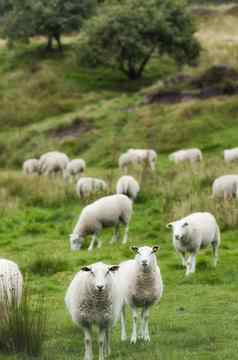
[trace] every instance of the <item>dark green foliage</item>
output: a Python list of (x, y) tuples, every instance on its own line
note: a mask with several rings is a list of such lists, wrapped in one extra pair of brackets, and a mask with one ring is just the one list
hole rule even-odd
[(84, 19), (90, 16), (96, 5), (96, 0), (84, 0), (80, 1), (74, 0), (36, 0), (12, 0), (12, 10), (8, 12), (3, 22), (4, 33), (11, 43), (17, 40), (23, 40), (27, 41), (32, 35), (42, 35), (48, 37), (48, 43), (47, 48), (51, 51), (53, 39), (55, 39), (60, 50), (62, 48), (60, 36), (64, 33), (66, 33), (79, 30)]
[(2, 352), (13, 353), (23, 353), (31, 356), (35, 356), (40, 354), (42, 350), (42, 346), (46, 336), (46, 309), (44, 303), (44, 299), (41, 297), (34, 302), (27, 291), (25, 291), (23, 295), (21, 304), (18, 307), (17, 302), (13, 295), (13, 299), (11, 302), (7, 301), (7, 297), (3, 301), (3, 305), (6, 311), (5, 317), (1, 317), (0, 328), (0, 349)]
[(45, 257), (38, 257), (37, 259), (33, 260), (29, 266), (29, 271), (37, 275), (37, 274), (41, 276), (50, 276), (58, 272), (59, 272), (67, 270), (68, 266), (67, 262), (59, 258)]
[(194, 35), (195, 29), (193, 21), (185, 2), (170, 0), (151, 0), (147, 1), (139, 0), (126, 0), (119, 3), (108, 4), (103, 7), (99, 15), (90, 19), (86, 25), (80, 46), (79, 56), (82, 62), (94, 64), (105, 64), (111, 67), (116, 67), (125, 74), (128, 78), (133, 79), (140, 78), (146, 66), (152, 57), (168, 55), (172, 58), (179, 64), (194, 64), (199, 56), (200, 46)]
[(9, 0), (0, 0), (0, 20), (1, 22), (1, 18), (10, 10), (11, 10), (11, 1)]

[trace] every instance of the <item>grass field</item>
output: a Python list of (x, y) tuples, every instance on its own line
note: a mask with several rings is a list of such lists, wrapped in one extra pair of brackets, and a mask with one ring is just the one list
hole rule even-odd
[[(226, 96), (204, 100), (196, 100), (174, 104), (142, 104), (144, 96), (158, 87), (164, 78), (177, 75), (178, 68), (166, 58), (159, 61), (154, 59), (143, 80), (130, 84), (116, 72), (104, 69), (92, 70), (81, 68), (73, 51), (77, 43), (73, 38), (68, 40), (63, 58), (56, 53), (49, 57), (43, 52), (41, 42), (33, 42), (28, 48), (20, 47), (14, 50), (8, 50), (3, 43), (0, 47), (0, 128), (0, 215), (0, 244), (1, 256), (16, 261), (24, 273), (34, 300), (38, 294), (45, 294), (48, 312), (47, 337), (40, 360), (70, 360), (83, 359), (83, 339), (81, 330), (75, 328), (68, 316), (64, 304), (65, 291), (74, 274), (83, 265), (101, 260), (112, 264), (132, 257), (131, 245), (161, 245), (158, 257), (165, 288), (161, 304), (153, 308), (151, 315), (151, 344), (121, 344), (118, 324), (113, 334), (111, 359), (124, 360), (143, 359), (147, 356), (151, 360), (217, 360), (238, 359), (237, 327), (238, 323), (238, 265), (238, 209), (236, 200), (224, 204), (211, 199), (211, 185), (215, 177), (228, 173), (237, 173), (237, 164), (228, 166), (223, 163), (222, 149), (238, 145), (238, 96)], [(142, 178), (142, 190), (136, 203), (130, 229), (128, 246), (118, 244), (109, 246), (110, 230), (103, 232), (103, 247), (88, 254), (86, 243), (83, 250), (75, 253), (70, 251), (68, 237), (83, 206), (92, 199), (83, 202), (76, 198), (73, 185), (65, 185), (60, 179), (28, 178), (21, 175), (20, 166), (23, 160), (54, 148), (65, 151), (71, 157), (82, 156), (88, 163), (87, 174), (101, 176), (109, 182), (112, 192), (119, 174), (117, 167), (117, 156), (128, 147), (150, 147), (159, 151), (158, 169), (155, 174), (145, 173)], [(222, 240), (219, 263), (216, 269), (212, 268), (210, 248), (198, 255), (197, 273), (187, 278), (173, 249), (170, 234), (166, 227), (167, 223), (193, 211), (210, 211), (215, 214), (222, 231)], [(237, 39), (237, 18), (228, 12), (230, 7), (223, 6), (213, 8), (213, 16), (198, 17), (198, 35), (204, 48), (198, 68), (183, 69), (186, 75), (198, 76), (213, 64), (224, 64), (237, 67), (238, 46)], [(193, 167), (171, 165), (166, 157), (170, 151), (187, 146), (198, 146), (204, 151), (205, 163)], [(26, 356), (0, 353), (0, 360), (20, 360)], [(96, 359), (97, 346), (95, 341), (94, 347)]]

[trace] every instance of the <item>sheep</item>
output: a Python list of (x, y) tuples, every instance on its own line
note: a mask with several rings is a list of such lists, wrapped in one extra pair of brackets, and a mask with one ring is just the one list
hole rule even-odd
[(126, 173), (128, 172), (128, 166), (131, 165), (138, 165), (136, 164), (143, 165), (148, 165), (153, 172), (155, 169), (156, 162), (157, 158), (157, 155), (155, 151), (150, 149), (129, 149), (127, 152), (122, 154), (119, 158), (119, 168)]
[(137, 181), (131, 176), (122, 176), (118, 181), (116, 187), (116, 193), (119, 194), (123, 194), (127, 196), (132, 200), (134, 201), (136, 198), (140, 189), (140, 187)]
[(183, 149), (175, 152), (169, 155), (169, 160), (174, 162), (176, 163), (183, 162), (187, 162), (194, 163), (198, 161), (201, 161), (203, 157), (202, 158), (202, 154), (201, 150), (194, 148), (190, 149)]
[(68, 180), (70, 177), (76, 179), (79, 177), (84, 173), (86, 168), (86, 164), (84, 160), (82, 159), (74, 159), (70, 161), (69, 161), (65, 170), (64, 175), (65, 180)]
[(99, 328), (99, 333), (98, 337), (99, 343), (99, 360), (104, 360), (105, 356), (110, 355), (110, 330), (117, 320), (120, 314), (123, 301), (119, 287), (115, 279), (114, 273), (118, 270), (119, 266), (109, 266), (101, 262), (99, 262), (91, 265), (82, 267), (80, 271), (75, 276), (70, 284), (66, 293), (65, 300), (66, 306), (74, 323), (78, 326), (82, 327), (84, 332), (85, 350), (84, 360), (93, 360), (92, 343), (92, 326), (95, 325)]
[(234, 148), (232, 149), (228, 149), (224, 150), (224, 158), (225, 162), (229, 163), (230, 162), (234, 161), (238, 161), (238, 148)]
[(132, 164), (136, 164), (136, 158), (134, 154), (124, 153), (119, 157), (118, 163), (120, 170), (124, 172), (126, 175), (128, 172), (128, 166)]
[[(70, 236), (70, 240), (71, 250), (79, 250), (81, 247), (84, 239), (87, 234), (92, 234), (92, 239), (88, 249), (90, 251), (92, 250), (97, 237), (103, 228), (108, 227), (114, 227), (115, 228), (111, 243), (113, 243), (119, 239), (119, 228), (120, 224), (125, 224), (125, 232), (122, 244), (125, 244), (128, 240), (128, 236), (129, 224), (132, 212), (132, 202), (127, 196), (119, 194), (115, 195), (107, 196), (100, 199), (85, 207), (82, 211), (73, 232)], [(97, 240), (99, 248), (101, 246), (101, 242)]]
[(76, 192), (78, 195), (81, 198), (89, 196), (94, 193), (100, 191), (106, 191), (108, 186), (107, 186), (106, 182), (100, 179), (89, 177), (83, 177), (79, 179), (76, 185)]
[(45, 154), (40, 157), (39, 164), (40, 173), (47, 176), (48, 175), (56, 174), (56, 173), (60, 172), (63, 174), (68, 164), (69, 160), (68, 156), (61, 152), (56, 151), (52, 151)]
[(122, 262), (119, 266), (119, 270), (116, 276), (124, 299), (121, 315), (121, 340), (125, 341), (127, 338), (125, 323), (125, 305), (127, 304), (131, 307), (133, 324), (130, 342), (133, 344), (137, 342), (137, 309), (141, 307), (141, 325), (139, 337), (146, 342), (150, 342), (149, 325), (149, 310), (151, 306), (159, 302), (162, 296), (163, 290), (163, 284), (159, 266), (158, 266), (155, 254), (159, 248), (158, 246), (150, 247), (149, 246), (137, 247), (133, 246), (132, 249), (136, 254), (133, 260)]
[[(173, 244), (177, 253), (181, 256), (182, 261), (182, 265), (186, 267), (186, 275), (188, 275), (195, 272), (196, 262), (196, 255), (198, 254), (199, 250), (207, 247), (211, 244), (213, 255), (213, 263), (215, 267), (217, 265), (218, 257), (218, 250), (220, 243), (220, 232), (219, 227), (214, 216), (207, 212), (197, 212), (183, 218), (174, 222), (167, 224), (167, 228), (171, 228), (173, 233)], [(188, 253), (191, 256), (187, 256)]]
[(29, 159), (25, 161), (24, 160), (23, 167), (23, 171), (25, 175), (37, 175), (39, 172), (39, 161), (36, 159)]
[(224, 200), (228, 200), (230, 199), (238, 196), (237, 191), (238, 193), (238, 175), (226, 175), (219, 177), (213, 182), (212, 189), (212, 197), (215, 198), (223, 198)]
[(12, 261), (2, 258), (0, 261), (0, 309), (1, 309), (0, 313), (0, 317), (3, 317), (7, 315), (7, 311), (6, 306), (13, 304), (15, 305), (19, 305), (21, 301), (22, 294), (23, 278), (17, 264)]

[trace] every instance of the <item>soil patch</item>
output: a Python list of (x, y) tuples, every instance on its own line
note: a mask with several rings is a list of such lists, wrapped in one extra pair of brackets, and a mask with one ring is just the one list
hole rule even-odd
[(83, 134), (90, 131), (94, 127), (90, 124), (84, 119), (79, 118), (75, 118), (71, 124), (72, 125), (66, 126), (61, 126), (55, 129), (49, 131), (50, 136), (51, 136), (58, 139), (63, 141), (67, 138), (74, 138), (79, 137)]
[(195, 77), (180, 74), (173, 78), (165, 81), (162, 87), (145, 96), (144, 100), (144, 104), (159, 103), (163, 103), (172, 104), (196, 99), (205, 100), (209, 98), (221, 96), (230, 96), (238, 94), (238, 71), (235, 69), (227, 65), (217, 65), (209, 68), (209, 69), (199, 76)]

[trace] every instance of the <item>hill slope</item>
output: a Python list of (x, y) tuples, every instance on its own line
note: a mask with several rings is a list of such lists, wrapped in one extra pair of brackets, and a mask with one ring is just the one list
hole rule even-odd
[[(151, 313), (151, 343), (132, 346), (128, 342), (121, 345), (118, 325), (113, 335), (111, 359), (124, 360), (142, 359), (146, 356), (152, 360), (212, 360), (237, 359), (237, 298), (238, 288), (237, 255), (238, 217), (236, 201), (222, 203), (211, 199), (211, 184), (216, 176), (237, 171), (237, 164), (230, 166), (223, 164), (222, 149), (237, 145), (238, 117), (238, 96), (223, 96), (172, 103), (159, 103), (147, 104), (143, 101), (148, 95), (168, 88), (161, 80), (178, 77), (176, 66), (167, 60), (153, 61), (143, 81), (131, 84), (116, 73), (106, 69), (90, 70), (80, 68), (72, 50), (75, 40), (71, 38), (63, 59), (56, 54), (49, 58), (44, 55), (38, 42), (34, 42), (29, 49), (22, 48), (9, 52), (4, 46), (0, 48), (1, 99), (0, 116), (0, 162), (2, 170), (0, 174), (0, 242), (1, 256), (16, 261), (26, 274), (29, 286), (34, 295), (44, 293), (47, 299), (48, 317), (48, 332), (43, 354), (39, 359), (74, 360), (83, 358), (83, 340), (81, 331), (75, 328), (68, 317), (63, 302), (65, 291), (73, 275), (83, 265), (101, 260), (112, 264), (133, 257), (129, 245), (159, 244), (161, 248), (158, 258), (165, 286), (164, 296), (159, 307), (154, 307)], [(87, 174), (101, 176), (109, 182), (110, 192), (114, 191), (116, 180), (120, 174), (117, 168), (117, 157), (125, 148), (136, 147), (152, 147), (160, 152), (157, 172), (153, 174), (135, 169), (133, 174), (141, 179), (142, 190), (136, 203), (130, 229), (128, 247), (120, 244), (109, 245), (111, 229), (102, 233), (103, 244), (102, 249), (87, 253), (87, 240), (82, 251), (74, 253), (69, 251), (68, 235), (71, 231), (83, 206), (92, 200), (79, 201), (76, 197), (73, 184), (66, 184), (59, 179), (28, 178), (21, 175), (19, 168), (23, 160), (54, 148), (65, 150), (70, 156), (83, 156), (88, 162)], [(210, 211), (215, 214), (222, 231), (222, 240), (219, 265), (215, 270), (212, 266), (210, 248), (199, 255), (196, 274), (187, 279), (171, 244), (171, 236), (165, 227), (167, 223), (193, 211)], [(208, 14), (198, 15), (199, 30), (198, 34), (204, 49), (199, 67), (195, 69), (184, 69), (185, 79), (176, 90), (191, 91), (186, 82), (187, 77), (200, 78), (214, 65), (223, 64), (232, 68), (237, 66), (237, 18), (230, 14), (230, 7), (208, 8)], [(205, 161), (193, 167), (168, 164), (167, 156), (168, 152), (184, 146), (198, 146), (204, 151)], [(1, 354), (0, 358), (4, 360), (19, 360), (23, 357)]]
[[(154, 60), (142, 81), (129, 83), (117, 72), (103, 69), (93, 70), (82, 68), (78, 64), (74, 49), (76, 43), (72, 37), (62, 60), (61, 55), (53, 54), (49, 59), (36, 41), (29, 49), (20, 48), (16, 51), (8, 51), (3, 45), (0, 50), (1, 98), (0, 121), (1, 130), (0, 139), (0, 161), (2, 165), (19, 166), (26, 157), (37, 156), (49, 149), (56, 147), (65, 151), (71, 156), (83, 156), (93, 165), (116, 166), (115, 160), (120, 152), (130, 146), (139, 146), (152, 147), (164, 154), (179, 147), (196, 144), (206, 151), (211, 148), (220, 150), (224, 147), (235, 145), (236, 140), (232, 135), (237, 129), (237, 96), (231, 97), (208, 98), (205, 102), (198, 99), (169, 106), (163, 104), (143, 105), (144, 95), (150, 91), (147, 85), (153, 84), (152, 89), (160, 86), (161, 80), (175, 76), (177, 70), (174, 64), (166, 58), (160, 61)], [(200, 76), (215, 64), (223, 64), (229, 67), (236, 67), (237, 37), (237, 21), (235, 7), (222, 6), (217, 8), (208, 7), (207, 14), (197, 15), (199, 28), (198, 35), (203, 47), (203, 51), (199, 67), (194, 69), (185, 69), (184, 74), (193, 77)], [(223, 79), (221, 86), (229, 90), (232, 86), (236, 89), (237, 84), (228, 79)], [(215, 79), (210, 79), (214, 84)]]

